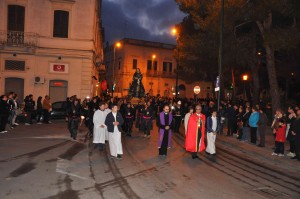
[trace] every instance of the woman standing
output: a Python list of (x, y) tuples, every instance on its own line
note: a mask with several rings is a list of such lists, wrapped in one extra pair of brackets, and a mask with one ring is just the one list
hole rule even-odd
[(40, 121), (43, 114), (42, 102), (42, 98), (40, 95), (37, 100), (37, 124), (42, 124), (41, 121)]
[(277, 120), (275, 122), (273, 132), (275, 135), (275, 151), (271, 154), (273, 155), (284, 156), (284, 144), (286, 140), (286, 123), (281, 113), (281, 117)]
[(258, 114), (257, 109), (254, 105), (252, 108), (252, 112), (249, 119), (250, 130), (251, 136), (251, 142), (252, 144), (256, 144), (257, 138), (257, 129), (258, 125), (257, 124), (259, 120), (259, 112)]

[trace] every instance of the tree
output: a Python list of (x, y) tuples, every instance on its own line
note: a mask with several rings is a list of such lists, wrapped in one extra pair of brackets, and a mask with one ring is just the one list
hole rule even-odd
[[(286, 49), (296, 46), (299, 40), (299, 29), (296, 22), (299, 17), (299, 1), (295, 0), (226, 0), (225, 5), (224, 54), (224, 66), (233, 65), (238, 66), (241, 62), (241, 60), (237, 60), (237, 54), (241, 57), (250, 57), (242, 61), (247, 61), (252, 70), (255, 91), (254, 98), (257, 102), (258, 94), (259, 80), (256, 74), (258, 74), (257, 70), (256, 41), (255, 31), (247, 35), (242, 39), (237, 39), (234, 35), (237, 25), (250, 23), (256, 26), (254, 28), (259, 34), (261, 44), (265, 50), (267, 63), (268, 75), (273, 111), (280, 107), (280, 97), (275, 64), (275, 52), (281, 49)], [(210, 0), (176, 0), (179, 6), (182, 11), (188, 13), (188, 20), (193, 21), (196, 33), (188, 36), (188, 37), (181, 33), (178, 41), (182, 41), (178, 48), (185, 48), (194, 61), (199, 61), (201, 56), (206, 55), (206, 58), (213, 59), (210, 63), (214, 64), (210, 69), (214, 70), (216, 66), (215, 61), (218, 54), (218, 41), (220, 17), (219, 18), (220, 1)], [(240, 45), (246, 43), (255, 45)], [(189, 57), (182, 58), (189, 60)], [(184, 25), (180, 28), (185, 29)], [(186, 30), (182, 30), (184, 34)], [(200, 44), (196, 44), (197, 40)]]

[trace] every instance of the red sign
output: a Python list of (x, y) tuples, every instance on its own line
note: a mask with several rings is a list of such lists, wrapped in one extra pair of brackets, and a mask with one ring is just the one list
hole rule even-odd
[(65, 65), (54, 64), (53, 67), (53, 71), (58, 72), (65, 72)]
[(58, 86), (59, 87), (64, 86), (64, 83), (62, 82), (53, 82), (53, 86)]

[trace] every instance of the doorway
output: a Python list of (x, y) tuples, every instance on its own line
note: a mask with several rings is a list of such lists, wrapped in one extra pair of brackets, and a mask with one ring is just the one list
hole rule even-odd
[(67, 97), (68, 89), (68, 83), (67, 81), (59, 80), (50, 80), (49, 91), (49, 93), (51, 100), (52, 103), (59, 101), (65, 101)]
[(5, 94), (10, 93), (8, 92), (13, 92), (17, 94), (19, 99), (19, 102), (22, 103), (24, 99), (24, 79), (20, 78), (10, 77), (12, 78), (5, 78)]

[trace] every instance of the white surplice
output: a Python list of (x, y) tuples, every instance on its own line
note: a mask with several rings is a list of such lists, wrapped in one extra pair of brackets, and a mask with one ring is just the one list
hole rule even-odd
[[(122, 147), (121, 136), (121, 132), (119, 131), (117, 126), (114, 126), (114, 132), (109, 132), (109, 145), (111, 156), (117, 157), (117, 155), (121, 155), (123, 154)], [(116, 113), (113, 113), (115, 120), (116, 122)]]
[[(96, 111), (95, 112), (93, 118), (94, 127), (93, 136), (93, 143), (100, 143), (104, 144), (106, 139), (107, 129), (106, 125), (105, 124), (105, 120), (108, 113), (104, 110), (105, 111), (98, 110)], [(102, 129), (101, 125), (105, 126)]]

